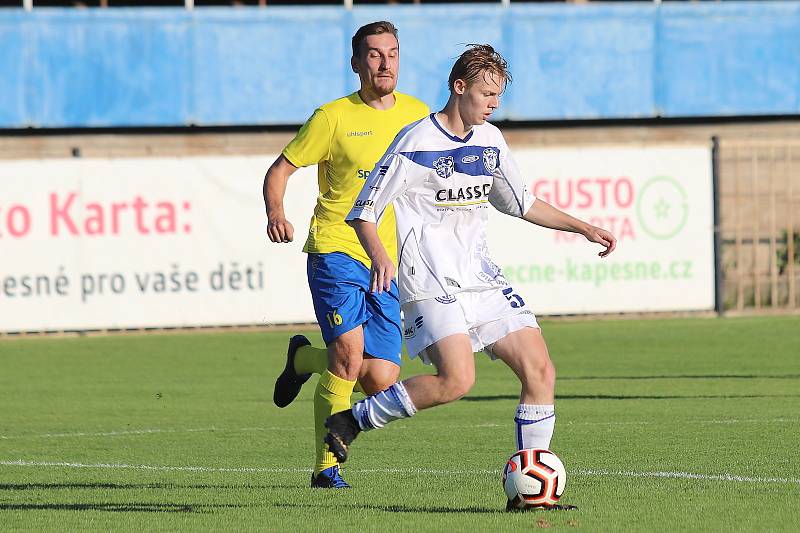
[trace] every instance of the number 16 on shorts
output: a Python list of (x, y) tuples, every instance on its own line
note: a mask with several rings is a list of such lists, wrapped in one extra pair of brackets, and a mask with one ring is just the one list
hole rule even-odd
[(342, 324), (343, 322), (343, 317), (339, 314), (337, 310), (333, 310), (325, 315), (329, 325), (333, 328)]

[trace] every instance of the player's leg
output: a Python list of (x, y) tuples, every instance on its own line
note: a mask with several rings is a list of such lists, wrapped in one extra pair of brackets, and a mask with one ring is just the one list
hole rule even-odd
[(316, 452), (314, 470), (312, 477), (312, 487), (321, 488), (347, 488), (348, 486), (341, 477), (336, 458), (327, 448), (323, 442), (327, 431), (323, 422), (332, 414), (350, 409), (353, 389), (360, 371), (361, 362), (363, 357), (363, 331), (360, 325), (341, 334), (328, 344), (329, 366), (321, 375), (314, 396), (315, 448)]
[[(368, 292), (368, 285), (363, 287), (369, 318), (363, 323), (364, 355), (359, 380), (363, 387), (362, 391), (369, 395), (378, 394), (395, 384), (400, 372), (400, 352), (402, 345), (400, 310), (396, 284), (393, 282), (390, 291), (378, 294)], [(348, 408), (341, 411), (348, 413), (352, 421), (352, 415)]]
[(416, 408), (423, 409), (458, 399), (470, 389), (474, 382), (474, 346), (469, 333), (470, 324), (462, 301), (463, 293), (456, 296), (442, 297), (407, 303), (403, 307), (406, 323), (404, 338), (410, 358), (419, 357), (427, 364), (433, 364), (437, 369), (437, 374), (417, 376), (407, 381), (411, 389)]
[(515, 372), (521, 383), (520, 403), (515, 411), (515, 449), (530, 448), (548, 448), (552, 437), (555, 422), (554, 399), (555, 371), (538, 323), (522, 297), (510, 285), (491, 290), (474, 294), (471, 307), (477, 315), (478, 326), (474, 330), (487, 354), (503, 361)]
[(555, 425), (554, 392), (555, 386), (555, 368), (550, 358), (546, 344), (540, 329), (529, 327), (524, 327), (505, 336), (491, 346), (491, 352), (509, 366), (519, 378), (521, 384), (520, 403), (517, 408), (515, 418), (516, 430), (515, 435), (517, 449), (530, 448), (540, 448), (549, 449)]
[[(303, 335), (294, 335), (289, 341), (285, 366), (283, 371), (278, 377), (275, 383), (273, 397), (275, 405), (282, 408), (292, 403), (299, 393), (303, 384), (315, 373), (321, 375), (328, 366), (328, 348), (320, 348), (312, 346), (310, 341)], [(307, 275), (316, 311), (317, 299), (313, 298), (315, 290), (314, 285), (315, 273), (325, 261), (319, 254), (309, 254), (307, 261)], [(318, 323), (322, 326), (321, 315), (325, 321), (325, 312), (317, 313)]]
[[(289, 339), (289, 346), (286, 352), (286, 364), (281, 374), (275, 382), (273, 400), (278, 407), (286, 407), (294, 401), (303, 385), (314, 374), (321, 375), (328, 367), (328, 348), (319, 348), (312, 346), (306, 335), (295, 335)], [(368, 367), (360, 374), (354, 390), (367, 394), (373, 394), (384, 389), (396, 381), (400, 371), (399, 367), (395, 368), (391, 365), (373, 365)], [(389, 299), (389, 303), (378, 301), (382, 306), (387, 308), (387, 316), (393, 316), (391, 306), (396, 307), (396, 321), (399, 329), (400, 319), (400, 308), (397, 295), (397, 288), (395, 284), (393, 294), (381, 293)], [(314, 263), (319, 268), (320, 262), (326, 262), (315, 254), (310, 254), (307, 263), (307, 273), (310, 287), (314, 273)], [(328, 310), (317, 315), (325, 317), (323, 321), (336, 320), (336, 316)], [(361, 384), (362, 375), (368, 383)], [(392, 332), (399, 337), (401, 332)]]
[(339, 474), (337, 460), (324, 446), (323, 439), (326, 432), (324, 425), (325, 419), (332, 414), (349, 408), (352, 391), (360, 372), (364, 347), (362, 324), (369, 318), (362, 286), (369, 281), (369, 271), (360, 263), (343, 253), (310, 254), (308, 274), (314, 308), (327, 349), (327, 364), (321, 375), (314, 394), (315, 442), (316, 452), (312, 486), (337, 488), (346, 486)]
[[(522, 388), (515, 416), (515, 449), (533, 448), (549, 449), (555, 426), (554, 396), (555, 370), (550, 358), (545, 341), (538, 327), (525, 327), (510, 333), (493, 344), (489, 349), (492, 355), (502, 360), (513, 370), (520, 380)], [(507, 511), (517, 510), (514, 502), (509, 501), (506, 507)], [(505, 321), (514, 321), (513, 317)], [(564, 508), (575, 508), (573, 505)]]
[(385, 390), (396, 382), (400, 373), (402, 342), (402, 325), (400, 311), (398, 288), (393, 280), (390, 290), (379, 293), (370, 293), (368, 285), (364, 287), (365, 301), (369, 317), (363, 325), (364, 337), (364, 359), (359, 377), (360, 391), (369, 396)]
[(360, 392), (367, 396), (373, 395), (381, 391), (386, 389), (396, 382), (400, 373), (400, 365), (378, 357), (374, 357), (365, 353), (360, 374), (355, 389), (356, 392)]
[(413, 416), (419, 409), (425, 409), (457, 400), (467, 393), (475, 382), (474, 357), (471, 340), (466, 333), (458, 333), (441, 339), (427, 348), (427, 355), (438, 371), (435, 375), (418, 375), (393, 385), (387, 389), (355, 404), (352, 409), (332, 416), (325, 422), (329, 430), (326, 441), (330, 449), (341, 463), (347, 459), (348, 448), (359, 432), (383, 427), (392, 421)]
[(443, 338), (427, 348), (427, 355), (437, 370), (435, 375), (419, 375), (402, 381), (409, 396), (417, 410), (426, 409), (458, 400), (468, 393), (475, 381), (475, 368), (472, 344), (468, 335), (461, 333)]
[[(328, 349), (312, 346), (308, 338), (303, 335), (294, 335), (289, 341), (285, 366), (283, 371), (278, 377), (275, 384), (273, 397), (275, 405), (282, 408), (292, 403), (299, 393), (304, 383), (314, 374), (321, 375), (328, 368)], [(367, 394), (372, 394), (382, 389), (376, 389), (376, 384), (374, 379), (367, 377), (369, 381), (366, 385), (361, 385), (361, 377), (360, 375), (354, 390)], [(386, 384), (383, 388), (396, 381), (396, 374), (392, 381), (382, 381)], [(382, 373), (379, 369), (373, 372)], [(386, 380), (392, 379), (387, 376)], [(371, 370), (366, 373), (371, 374)]]

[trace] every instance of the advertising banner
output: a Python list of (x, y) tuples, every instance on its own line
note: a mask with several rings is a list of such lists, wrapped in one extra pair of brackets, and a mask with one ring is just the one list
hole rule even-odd
[[(277, 245), (268, 241), (261, 188), (264, 173), (276, 155), (174, 158), (25, 160), (0, 162), (0, 332), (296, 323), (315, 321), (306, 279), (306, 256), (301, 252), (317, 193), (316, 168), (300, 169), (290, 178), (285, 201), (286, 214), (295, 227), (295, 242)], [(618, 249), (607, 259), (597, 257), (600, 247), (577, 235), (540, 228), (491, 210), (489, 240), (492, 255), (510, 282), (538, 314), (702, 310), (713, 309), (714, 297), (711, 159), (709, 147), (664, 147), (612, 148), (574, 148), (516, 149), (515, 155), (536, 196), (569, 213), (612, 231), (619, 240)]]
[(262, 194), (262, 178), (275, 155), (251, 157), (217, 157), (16, 161), (0, 163), (0, 331), (96, 329), (311, 322), (315, 321), (306, 282), (306, 261), (302, 249), (316, 196), (316, 168), (299, 169), (288, 183), (286, 212), (297, 232), (294, 243), (274, 244), (268, 241)]
[(607, 258), (598, 258), (600, 246), (586, 241), (583, 236), (536, 227), (492, 210), (489, 237), (490, 252), (514, 288), (529, 299), (532, 309), (539, 314), (712, 310), (714, 304), (713, 213), (712, 167), (710, 147), (634, 147), (551, 148), (516, 150), (514, 154), (533, 192), (537, 197), (574, 216), (611, 231), (618, 239), (617, 249)]

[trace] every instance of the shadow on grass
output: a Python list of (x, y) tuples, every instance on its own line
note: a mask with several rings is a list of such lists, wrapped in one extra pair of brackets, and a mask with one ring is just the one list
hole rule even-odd
[[(392, 505), (359, 504), (343, 505), (338, 502), (336, 504), (336, 509), (348, 508), (356, 510), (373, 510), (394, 513), (420, 513), (443, 514), (465, 513), (468, 514), (484, 514), (505, 513), (504, 507), (499, 506), (496, 508), (474, 507), (433, 507), (418, 506)], [(274, 507), (290, 508), (323, 509), (329, 506), (316, 504), (284, 503), (273, 504)]]
[(138, 484), (96, 483), (22, 483), (20, 484), (0, 484), (0, 491), (6, 490), (11, 491), (34, 490), (70, 490), (74, 489), (129, 490), (154, 489), (165, 489), (169, 490), (194, 489), (201, 490), (250, 489), (259, 490), (296, 488), (296, 486), (287, 484), (283, 485), (217, 485), (197, 484), (193, 485), (164, 483)]
[[(659, 400), (682, 399), (726, 399), (749, 398), (795, 398), (800, 397), (800, 394), (787, 394), (765, 395), (760, 394), (748, 395), (616, 395), (594, 394), (586, 394), (584, 395), (556, 395), (556, 400), (568, 400), (572, 399), (587, 400)], [(519, 400), (519, 395), (484, 395), (480, 396), (469, 396), (462, 398), (462, 401), (475, 402), (506, 400)]]
[(593, 380), (643, 380), (696, 379), (800, 379), (800, 374), (757, 375), (749, 374), (736, 374), (734, 375), (661, 375), (639, 376), (578, 376), (558, 377), (558, 381)]
[(133, 512), (164, 513), (209, 513), (222, 508), (238, 508), (244, 506), (231, 504), (189, 504), (167, 503), (145, 503), (126, 502), (122, 503), (0, 503), (0, 510), (21, 511), (56, 510), (81, 511)]

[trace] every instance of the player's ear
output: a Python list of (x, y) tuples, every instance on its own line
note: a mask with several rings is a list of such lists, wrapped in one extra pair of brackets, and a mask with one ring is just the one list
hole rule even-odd
[(354, 73), (358, 74), (359, 73), (358, 64), (358, 60), (355, 56), (351, 56), (351, 67)]
[(467, 86), (466, 82), (462, 79), (458, 78), (453, 82), (453, 92), (459, 95), (463, 95), (466, 92)]

